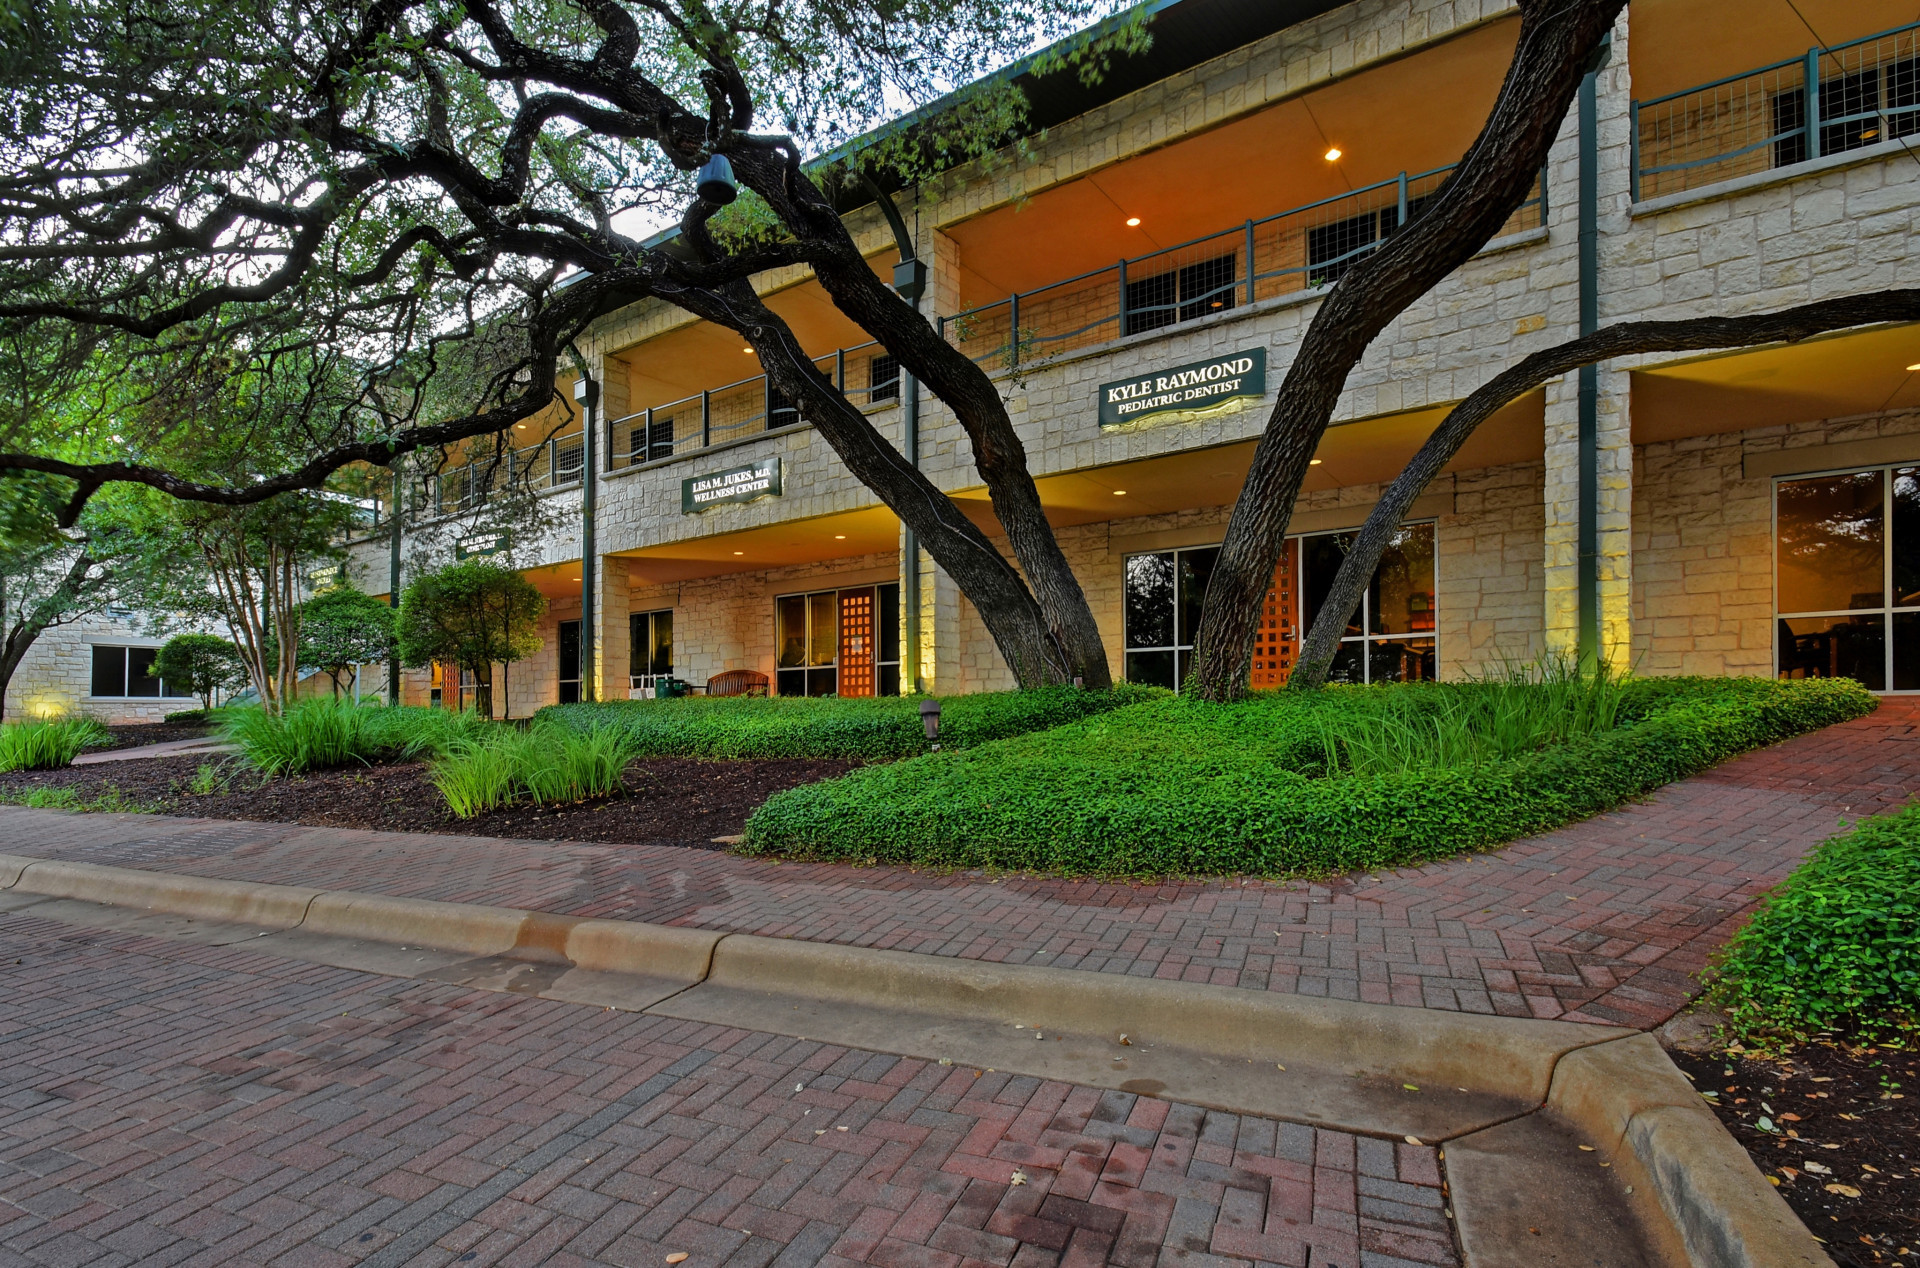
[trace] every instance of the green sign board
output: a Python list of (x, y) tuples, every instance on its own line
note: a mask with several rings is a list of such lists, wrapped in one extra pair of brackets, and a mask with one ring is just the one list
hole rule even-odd
[(749, 464), (682, 480), (682, 513), (691, 513), (721, 504), (747, 502), (763, 497), (781, 495), (781, 466), (779, 457), (772, 457)]
[(509, 545), (508, 533), (501, 531), (473, 534), (457, 540), (454, 545), (455, 559), (462, 560), (470, 558), (497, 555), (507, 550)]
[(1157, 414), (1207, 410), (1234, 398), (1263, 395), (1265, 391), (1265, 351), (1264, 347), (1183, 365), (1126, 380), (1100, 385), (1099, 424), (1103, 427), (1122, 426)]

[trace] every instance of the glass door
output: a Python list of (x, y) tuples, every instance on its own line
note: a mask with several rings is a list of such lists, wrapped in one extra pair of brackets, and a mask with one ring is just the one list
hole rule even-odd
[(563, 704), (577, 703), (580, 699), (582, 647), (581, 621), (574, 620), (558, 622), (557, 641), (559, 684), (559, 702)]

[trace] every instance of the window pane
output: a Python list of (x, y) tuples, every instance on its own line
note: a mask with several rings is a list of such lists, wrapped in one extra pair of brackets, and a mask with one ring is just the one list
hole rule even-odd
[(1359, 684), (1364, 682), (1364, 643), (1358, 640), (1351, 640), (1340, 643), (1329, 669), (1328, 682)]
[(651, 642), (651, 614), (643, 613), (630, 614), (629, 647), (629, 676), (638, 676), (650, 673), (649, 662)]
[(1218, 548), (1180, 551), (1178, 557), (1178, 645), (1191, 646), (1195, 641), (1199, 628), (1207, 585), (1219, 554)]
[(879, 695), (887, 697), (894, 697), (900, 695), (900, 666), (896, 664), (881, 665), (879, 672)]
[(1892, 616), (1893, 646), (1893, 689), (1897, 691), (1920, 690), (1920, 613), (1897, 613)]
[(1885, 690), (1885, 645), (1884, 616), (1870, 616), (1782, 619), (1777, 623), (1779, 677), (1784, 678), (1851, 677), (1873, 691)]
[(96, 697), (121, 697), (126, 695), (126, 649), (122, 647), (95, 646), (92, 652), (92, 668), (90, 694)]
[[(808, 595), (809, 657), (807, 663), (811, 666), (834, 665), (837, 656), (839, 631), (837, 593), (829, 591)], [(814, 689), (810, 678), (809, 694), (826, 694)]]
[(1429, 632), (1434, 630), (1435, 569), (1433, 524), (1421, 524), (1401, 527), (1382, 556), (1371, 585), (1369, 595), (1371, 632), (1391, 634)]
[(152, 673), (152, 667), (158, 651), (154, 648), (127, 648), (128, 672), (127, 695), (133, 697), (158, 697), (160, 693), (160, 682)]
[(1882, 475), (1879, 471), (1781, 482), (1778, 487), (1777, 522), (1779, 612), (1837, 611), (1880, 607), (1884, 601)]
[(802, 696), (806, 694), (806, 670), (802, 668), (795, 669), (777, 669), (776, 674), (776, 691), (781, 696)]
[(1920, 468), (1905, 468), (1893, 472), (1892, 509), (1892, 562), (1894, 606), (1920, 606)]
[(807, 671), (807, 695), (812, 696), (821, 696), (835, 694), (837, 671), (832, 667), (825, 668), (812, 668)]
[[(1302, 604), (1301, 623), (1302, 632), (1310, 629), (1354, 538), (1354, 534), (1322, 534), (1301, 539)], [(1356, 611), (1345, 627), (1347, 635), (1361, 634), (1360, 612)]]
[[(900, 587), (896, 583), (878, 586), (878, 610), (876, 634), (878, 645), (878, 660), (883, 663), (899, 662), (900, 630)], [(885, 694), (898, 694), (897, 690)]]
[[(776, 644), (778, 648), (777, 667), (798, 667), (806, 665), (806, 596), (794, 595), (776, 599)], [(797, 694), (804, 691), (804, 681), (791, 693), (785, 687), (781, 687), (781, 694)]]
[(1163, 647), (1172, 645), (1174, 620), (1174, 554), (1168, 553), (1131, 556), (1126, 561), (1125, 591), (1126, 639), (1128, 647)]
[(1434, 643), (1432, 639), (1389, 639), (1369, 642), (1369, 673), (1371, 682), (1432, 681), (1435, 676), (1435, 662)]
[(1157, 686), (1172, 689), (1175, 684), (1174, 652), (1169, 651), (1151, 652), (1128, 652), (1125, 659), (1127, 680), (1132, 683)]
[(651, 672), (655, 674), (670, 674), (673, 670), (673, 611), (668, 610), (652, 613), (652, 644), (650, 658)]

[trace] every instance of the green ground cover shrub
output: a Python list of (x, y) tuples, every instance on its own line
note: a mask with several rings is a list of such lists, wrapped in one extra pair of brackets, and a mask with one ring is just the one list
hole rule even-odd
[(1869, 712), (1876, 700), (1852, 681), (1634, 680), (1585, 688), (1594, 695), (1585, 733), (1563, 725), (1523, 751), (1502, 754), (1498, 735), (1484, 735), (1458, 750), (1377, 742), (1356, 761), (1354, 755), (1381, 726), (1447, 725), (1478, 712), (1517, 733), (1522, 729), (1495, 697), (1523, 690), (1566, 692), (1566, 685), (1515, 684), (1510, 675), (1497, 682), (1332, 688), (1318, 693), (1272, 693), (1224, 706), (1170, 696), (1033, 734), (878, 766), (777, 794), (751, 817), (741, 849), (747, 853), (1101, 875), (1316, 874), (1412, 863), (1508, 841), (1595, 814), (1741, 752)]
[[(609, 728), (631, 740), (635, 756), (683, 756), (726, 759), (804, 758), (883, 761), (927, 752), (917, 696), (860, 699), (772, 697), (693, 698), (549, 706), (537, 718), (583, 732)], [(1085, 691), (1067, 687), (964, 695), (942, 699), (941, 738), (943, 749), (966, 749), (994, 740), (1034, 732), (1166, 695), (1157, 689), (1122, 684), (1110, 691)]]
[(1893, 814), (1865, 820), (1825, 842), (1776, 889), (1725, 949), (1714, 972), (1708, 1000), (1728, 1013), (1732, 1030), (1743, 1039), (1763, 1044), (1773, 1038), (1801, 1039), (1820, 1029), (1888, 1022), (1912, 1027), (1920, 1017), (1920, 803)]
[(221, 711), (221, 736), (237, 745), (245, 762), (270, 776), (293, 775), (386, 759), (410, 759), (440, 755), (494, 725), (470, 711), (354, 703), (350, 699), (322, 697), (298, 702), (276, 716), (257, 706), (231, 707)]
[(457, 818), (468, 818), (524, 798), (541, 805), (576, 803), (622, 790), (621, 773), (634, 756), (631, 740), (609, 727), (584, 732), (548, 721), (537, 721), (525, 731), (504, 727), (458, 742), (433, 762), (430, 779)]
[(28, 769), (39, 770), (65, 768), (83, 748), (106, 741), (109, 737), (105, 726), (91, 717), (69, 716), (60, 718), (19, 720), (0, 725), (0, 772)]

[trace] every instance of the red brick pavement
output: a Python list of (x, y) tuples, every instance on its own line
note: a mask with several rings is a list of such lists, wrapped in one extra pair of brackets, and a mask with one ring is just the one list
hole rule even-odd
[(26, 912), (0, 917), (0, 960), (12, 966), (0, 1022), (0, 1266), (316, 1268), (351, 1265), (657, 1265), (684, 1251), (686, 1268), (719, 1265), (1039, 1266), (1393, 1268), (1456, 1264), (1434, 1150), (1150, 1099), (732, 1029), (312, 966), (250, 953), (51, 924)]
[(1234, 881), (1148, 885), (771, 862), (664, 846), (627, 847), (371, 833), (277, 825), (128, 816), (80, 816), (0, 807), (0, 850), (208, 875), (527, 907), (990, 960), (1032, 963), (1426, 1007), (1651, 1026), (1671, 1015), (1694, 990), (1694, 976), (1758, 896), (1846, 818), (1893, 808), (1920, 788), (1920, 700), (1889, 698), (1875, 715), (1740, 758), (1624, 809), (1482, 855), (1314, 885)]

